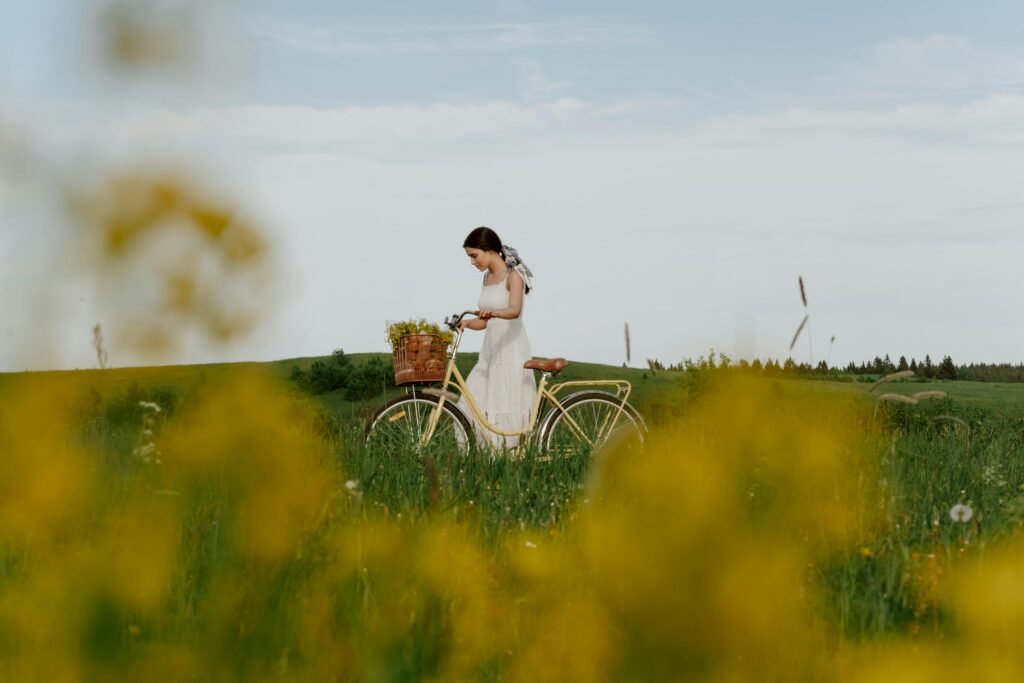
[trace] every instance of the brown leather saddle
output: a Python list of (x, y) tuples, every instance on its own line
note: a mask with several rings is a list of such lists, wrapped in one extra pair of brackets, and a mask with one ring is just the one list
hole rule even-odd
[(526, 369), (535, 369), (547, 373), (556, 374), (566, 367), (569, 362), (563, 358), (554, 358), (549, 360), (532, 359), (525, 362), (523, 367)]

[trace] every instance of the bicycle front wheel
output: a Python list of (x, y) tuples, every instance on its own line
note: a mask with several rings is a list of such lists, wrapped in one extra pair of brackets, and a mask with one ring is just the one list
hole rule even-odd
[(438, 422), (428, 444), (423, 443), (432, 414), (437, 408), (438, 400), (424, 397), (401, 396), (385, 404), (371, 419), (367, 428), (366, 445), (372, 450), (396, 456), (417, 456), (429, 455), (437, 456), (454, 454), (463, 455), (468, 452), (470, 445), (471, 426), (460, 410), (447, 400), (442, 405)]
[(560, 411), (557, 407), (542, 431), (540, 442), (545, 452), (554, 455), (571, 455), (584, 452), (592, 454), (604, 448), (641, 449), (645, 440), (646, 426), (634, 407), (605, 392), (587, 392), (568, 398)]

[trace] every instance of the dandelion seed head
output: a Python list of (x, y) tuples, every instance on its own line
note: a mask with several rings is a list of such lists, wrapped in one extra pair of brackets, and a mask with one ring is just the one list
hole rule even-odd
[(958, 503), (953, 506), (950, 510), (950, 517), (955, 522), (968, 523), (973, 517), (974, 511), (969, 505)]

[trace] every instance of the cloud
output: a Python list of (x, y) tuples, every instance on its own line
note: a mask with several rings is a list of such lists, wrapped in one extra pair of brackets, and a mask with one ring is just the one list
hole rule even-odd
[(959, 104), (948, 104), (923, 101), (901, 104), (881, 109), (836, 109), (825, 107), (801, 106), (748, 115), (725, 115), (713, 118), (698, 126), (703, 137), (711, 144), (728, 145), (789, 144), (799, 139), (812, 139), (824, 136), (847, 136), (853, 138), (897, 139), (904, 142), (968, 144), (973, 145), (1016, 145), (1024, 143), (1024, 95), (993, 95)]
[[(518, 60), (522, 101), (345, 107), (263, 106), (146, 111), (112, 117), (76, 132), (137, 152), (150, 142), (200, 150), (191, 160), (225, 159), (247, 202), (264, 210), (284, 246), (295, 281), (286, 317), (272, 326), (284, 336), (256, 340), (236, 357), (278, 357), (344, 348), (379, 349), (382, 318), (441, 314), (476, 298), (478, 273), (458, 274), (463, 227), (492, 224), (523, 251), (538, 274), (538, 288), (528, 304), (531, 340), (539, 353), (616, 363), (622, 319), (628, 319), (644, 355), (671, 360), (705, 351), (709, 343), (728, 352), (735, 326), (731, 314), (738, 302), (757, 307), (757, 354), (784, 355), (792, 332), (795, 273), (807, 276), (833, 321), (815, 328), (840, 335), (847, 360), (887, 351), (912, 355), (951, 353), (957, 358), (1017, 359), (1024, 321), (999, 313), (1013, 308), (1023, 212), (1017, 180), (1024, 172), (1024, 95), (1004, 86), (1007, 65), (965, 40), (942, 38), (886, 43), (820, 97), (754, 99), (742, 104), (749, 113), (706, 114), (696, 121), (685, 101), (622, 98), (600, 103), (566, 95), (572, 86), (545, 73), (539, 61)], [(68, 117), (36, 138), (65, 139), (77, 117)], [(452, 272), (424, 290), (421, 270), (410, 263)], [(624, 278), (602, 278), (593, 271), (613, 257)], [(44, 120), (46, 105), (22, 107), (30, 121)], [(54, 334), (74, 341), (88, 363), (88, 338)], [(952, 331), (947, 314), (953, 306), (966, 323)], [(580, 301), (569, 319), (564, 300)], [(93, 320), (67, 328), (78, 335)], [(438, 41), (464, 38), (438, 31)], [(23, 258), (13, 250), (0, 264)], [(13, 365), (0, 352), (0, 367)]]
[(502, 52), (534, 50), (544, 48), (587, 48), (646, 42), (654, 40), (653, 30), (645, 26), (582, 21), (541, 23), (509, 23), (450, 25), (417, 25), (377, 28), (315, 27), (287, 21), (267, 15), (251, 16), (246, 23), (247, 33), (263, 40), (302, 51), (332, 56), (369, 56), (423, 54), (450, 52)]
[(525, 59), (513, 61), (519, 72), (518, 80), (520, 93), (524, 101), (533, 102), (548, 99), (557, 94), (563, 92), (573, 84), (569, 81), (552, 81), (547, 75), (538, 61)]
[(958, 104), (914, 102), (877, 109), (842, 109), (804, 104), (749, 114), (724, 114), (693, 122), (675, 119), (682, 103), (670, 100), (624, 100), (598, 104), (570, 97), (540, 102), (544, 93), (555, 93), (569, 86), (527, 69), (529, 83), (522, 85), (525, 102), (499, 100), (477, 103), (446, 103), (375, 106), (314, 107), (255, 105), (220, 108), (199, 107), (182, 111), (150, 110), (111, 118), (101, 127), (108, 139), (141, 142), (156, 140), (231, 148), (275, 147), (285, 152), (319, 147), (346, 146), (352, 151), (443, 142), (512, 142), (521, 136), (557, 132), (573, 137), (602, 131), (613, 121), (634, 121), (633, 132), (618, 130), (616, 136), (639, 137), (654, 132), (673, 136), (680, 142), (716, 147), (781, 146), (817, 140), (823, 137), (886, 140), (926, 145), (1018, 145), (1024, 143), (1024, 95), (996, 95)]
[(947, 94), (967, 91), (972, 92), (1024, 87), (1024, 49), (1017, 47), (1007, 48), (979, 47), (966, 37), (934, 34), (921, 38), (903, 38), (883, 43), (875, 47), (868, 60), (847, 70), (847, 74), (864, 83), (885, 88), (906, 91), (930, 91)]
[(350, 145), (353, 149), (369, 145), (405, 144), (409, 141), (439, 141), (491, 137), (551, 127), (577, 118), (601, 116), (601, 109), (569, 97), (553, 101), (526, 105), (504, 101), (494, 101), (477, 104), (439, 104), (326, 108), (259, 105), (224, 108), (198, 108), (182, 112), (162, 111), (143, 112), (111, 121), (107, 132), (115, 139), (147, 140), (158, 139), (233, 147), (255, 147), (278, 146), (289, 150), (336, 145)]

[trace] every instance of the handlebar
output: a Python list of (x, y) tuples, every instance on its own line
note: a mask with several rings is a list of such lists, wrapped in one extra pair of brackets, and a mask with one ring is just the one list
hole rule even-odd
[(454, 313), (450, 316), (445, 318), (444, 324), (453, 331), (456, 331), (459, 323), (466, 315), (479, 316), (479, 310), (468, 310), (461, 313)]

